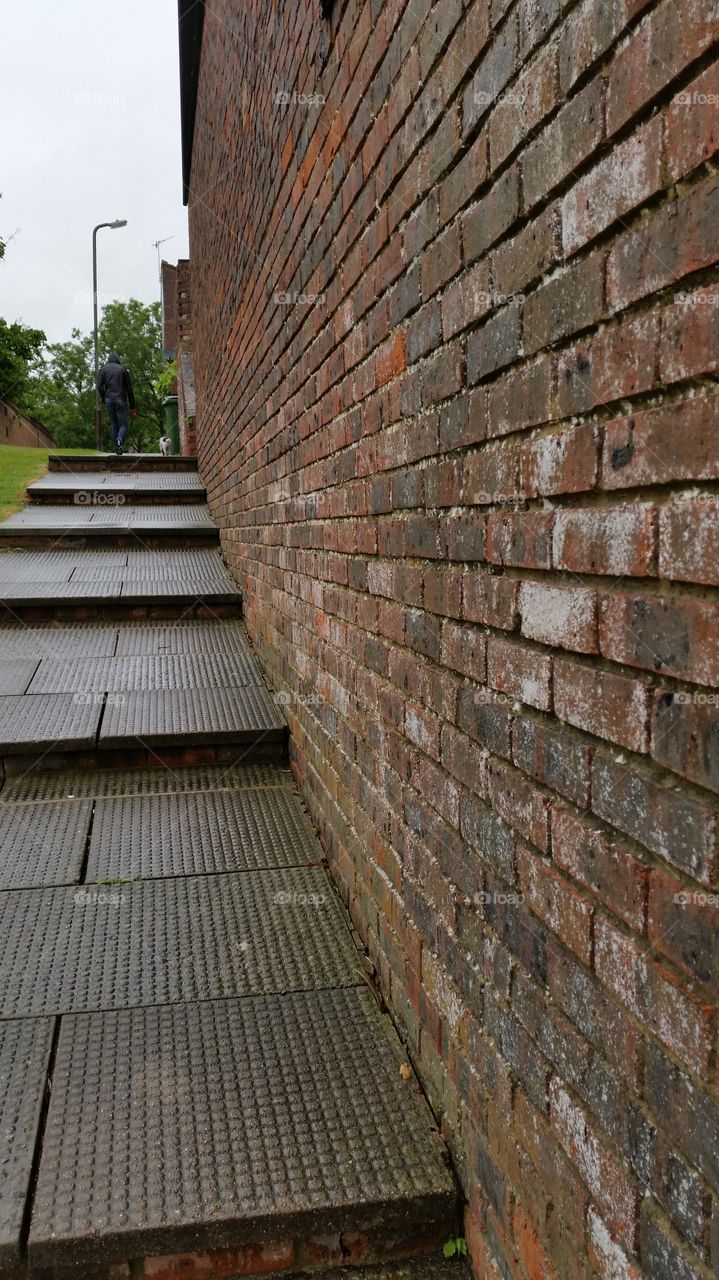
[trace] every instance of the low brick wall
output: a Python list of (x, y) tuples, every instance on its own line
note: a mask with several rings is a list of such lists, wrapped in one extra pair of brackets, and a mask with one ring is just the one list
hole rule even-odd
[(28, 417), (12, 405), (0, 399), (0, 444), (30, 447), (54, 448), (55, 441), (45, 427), (37, 421)]
[(227, 555), (245, 585), (247, 624), (274, 686), (286, 690), (296, 772), (341, 889), (438, 1115), (472, 1207), (466, 1224), (478, 1276), (519, 1280), (706, 1280), (719, 1269), (719, 1119), (716, 1107), (717, 862), (719, 607), (717, 324), (719, 239), (717, 3), (701, 0), (336, 0), (328, 22), (317, 4), (219, 0), (204, 25), (190, 196), (199, 463)]

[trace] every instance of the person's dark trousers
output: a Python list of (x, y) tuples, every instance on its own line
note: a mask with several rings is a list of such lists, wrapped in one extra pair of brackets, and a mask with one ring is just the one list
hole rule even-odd
[(128, 429), (128, 406), (125, 400), (107, 398), (106, 403), (113, 439), (115, 446), (122, 446), (126, 438)]

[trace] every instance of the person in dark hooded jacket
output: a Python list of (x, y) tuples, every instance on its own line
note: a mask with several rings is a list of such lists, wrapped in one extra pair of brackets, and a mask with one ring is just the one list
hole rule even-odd
[(117, 352), (110, 352), (107, 361), (98, 374), (98, 389), (101, 399), (107, 408), (116, 454), (121, 455), (128, 428), (128, 407), (132, 417), (136, 417), (134, 393), (129, 371), (122, 365)]

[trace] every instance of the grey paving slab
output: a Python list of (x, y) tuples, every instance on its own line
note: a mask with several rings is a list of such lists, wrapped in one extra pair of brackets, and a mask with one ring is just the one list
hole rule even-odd
[(76, 556), (66, 552), (35, 554), (30, 551), (24, 551), (0, 553), (0, 582), (11, 583), (15, 581), (45, 581), (56, 579), (61, 582), (68, 580), (72, 573)]
[(184, 529), (199, 526), (215, 529), (216, 525), (210, 517), (208, 507), (204, 503), (172, 505), (133, 505), (128, 503), (114, 508), (98, 507), (94, 508), (93, 524), (106, 526), (128, 526), (135, 529), (159, 528), (169, 531), (180, 531)]
[(112, 655), (115, 651), (118, 635), (118, 625), (99, 626), (85, 623), (75, 623), (71, 625), (18, 625), (0, 626), (0, 663), (15, 658), (65, 657), (72, 658), (95, 656), (99, 657)]
[(28, 492), (54, 490), (83, 491), (102, 490), (137, 491), (195, 492), (204, 493), (204, 487), (198, 473), (188, 472), (167, 473), (91, 471), (64, 471), (48, 473), (28, 486)]
[(216, 528), (204, 503), (171, 505), (137, 505), (125, 503), (109, 506), (86, 504), (33, 504), (7, 518), (0, 526), (0, 533), (7, 537), (16, 532), (38, 529), (46, 533), (56, 531), (60, 534), (64, 531), (74, 532), (101, 527), (105, 528), (158, 529), (180, 532), (184, 529), (200, 526), (212, 529)]
[(161, 794), (185, 794), (197, 791), (239, 790), (262, 788), (293, 787), (292, 776), (287, 767), (279, 764), (254, 764), (208, 765), (178, 768), (162, 767), (146, 769), (108, 769), (92, 771), (34, 773), (23, 777), (8, 777), (0, 789), (0, 807), (5, 804), (84, 797), (98, 797)]
[(53, 1018), (0, 1022), (0, 1266), (9, 1268), (20, 1261), (21, 1239), (26, 1202), (28, 1198), (34, 1153), (43, 1102), (54, 1024)]
[(191, 548), (187, 549), (167, 548), (160, 551), (149, 548), (140, 550), (129, 549), (127, 553), (127, 567), (132, 575), (136, 569), (147, 576), (153, 576), (152, 569), (156, 571), (154, 576), (160, 576), (169, 568), (179, 569), (190, 576), (201, 576), (205, 573), (212, 570), (228, 572), (219, 551), (212, 548)]
[(129, 654), (163, 654), (222, 653), (249, 654), (251, 650), (242, 625), (236, 621), (220, 622), (188, 621), (178, 623), (136, 624), (120, 626), (116, 651), (118, 655)]
[[(250, 654), (178, 655), (145, 655), (72, 659), (47, 657), (41, 661), (27, 691), (33, 694), (64, 692), (121, 692), (164, 689), (242, 688), (248, 686), (265, 686), (257, 661)], [(28, 687), (30, 676), (23, 687)]]
[(318, 868), (289, 868), (281, 870), (140, 881), (131, 885), (88, 885), (0, 892), (0, 970), (5, 977), (0, 992), (0, 1017), (28, 1016), (59, 1012), (76, 1012), (232, 996), (351, 985), (359, 981), (359, 957), (326, 873)]
[(80, 566), (119, 567), (127, 564), (128, 552), (123, 549), (81, 550), (69, 550), (59, 547), (51, 550), (21, 550), (0, 552), (0, 580), (7, 583), (16, 580), (29, 580), (48, 581), (54, 578), (65, 580)]
[(99, 704), (80, 700), (73, 694), (54, 694), (41, 696), (23, 695), (1, 696), (0, 701), (0, 752), (12, 754), (54, 748), (68, 750), (94, 746), (102, 708)]
[[(61, 1027), (56, 1070), (30, 1234), (31, 1261), (88, 1261), (117, 1252), (131, 1257), (191, 1238), (192, 1247), (227, 1244), (272, 1232), (287, 1234), (311, 1212), (317, 1223), (360, 1227), (363, 1214), (404, 1214), (405, 1224), (421, 1213), (430, 1221), (455, 1206), (455, 1189), (441, 1154), (430, 1112), (410, 1082), (401, 1079), (402, 1047), (368, 991), (350, 990), (110, 1013), (65, 1019)], [(92, 1168), (91, 1179), (78, 1172)]]
[(120, 587), (127, 573), (126, 568), (122, 565), (104, 567), (100, 566), (79, 566), (74, 569), (71, 580), (74, 584), (81, 582), (87, 584), (86, 589), (97, 584), (115, 584)]
[(154, 598), (174, 598), (198, 601), (239, 602), (241, 598), (238, 588), (229, 578), (225, 581), (218, 578), (208, 578), (203, 576), (173, 579), (166, 577), (154, 579), (124, 579), (121, 594), (122, 600)]
[(119, 600), (122, 584), (102, 581), (97, 582), (67, 581), (60, 582), (56, 579), (45, 582), (35, 581), (6, 583), (0, 582), (0, 601), (10, 606), (13, 601), (21, 602), (26, 605), (35, 602), (42, 605), (49, 601), (62, 601), (89, 599), (106, 601)]
[(38, 666), (38, 658), (5, 658), (0, 663), (0, 695), (11, 694), (21, 694), (26, 691)]
[(18, 889), (74, 883), (78, 881), (82, 870), (93, 807), (91, 799), (62, 802), (0, 806), (0, 890)]
[(320, 862), (322, 850), (296, 796), (289, 789), (279, 788), (275, 790), (200, 792), (183, 795), (138, 796), (97, 801), (86, 876), (88, 880), (127, 878), (139, 879), (303, 865)]
[(139, 740), (150, 745), (172, 742), (193, 743), (232, 741), (256, 741), (260, 736), (270, 741), (284, 736), (286, 724), (266, 689), (250, 687), (243, 689), (164, 690), (126, 694), (123, 701), (107, 706), (100, 737), (100, 746), (132, 746)]

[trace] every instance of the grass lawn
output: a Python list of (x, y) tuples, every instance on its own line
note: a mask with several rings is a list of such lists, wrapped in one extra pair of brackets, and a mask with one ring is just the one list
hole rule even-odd
[(49, 453), (78, 454), (85, 454), (93, 451), (85, 449), (49, 449), (0, 445), (0, 521), (4, 519), (22, 506), (26, 499), (25, 491), (27, 486), (46, 472)]

